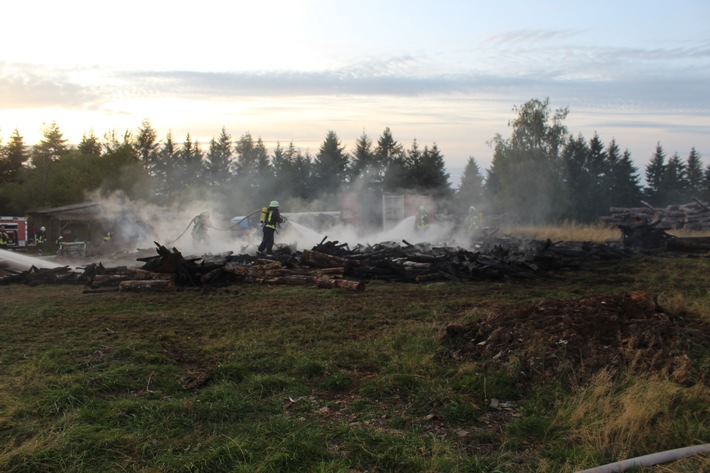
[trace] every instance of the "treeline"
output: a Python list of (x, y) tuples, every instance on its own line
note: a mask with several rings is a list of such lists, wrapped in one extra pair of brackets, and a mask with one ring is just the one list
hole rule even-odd
[(567, 219), (589, 223), (608, 213), (610, 207), (638, 206), (641, 199), (658, 206), (710, 198), (710, 165), (704, 168), (694, 148), (685, 160), (676, 153), (669, 160), (659, 142), (645, 172), (645, 188), (628, 151), (622, 152), (614, 140), (605, 145), (596, 134), (590, 140), (569, 134), (563, 123), (568, 109), (550, 110), (548, 99), (530, 101), (514, 109), (518, 116), (511, 122), (512, 132), (508, 140), (497, 134), (493, 139), (494, 158), (485, 178), (474, 157), (470, 158), (456, 189), (450, 185), (443, 155), (436, 144), (421, 147), (415, 139), (408, 148), (395, 140), (389, 127), (374, 142), (365, 132), (355, 141), (353, 150), (347, 151), (334, 130), (327, 133), (316, 154), (279, 143), (270, 153), (262, 141), (247, 132), (235, 140), (224, 128), (204, 147), (188, 135), (178, 143), (170, 132), (162, 141), (147, 119), (136, 131), (119, 135), (112, 131), (99, 140), (93, 132), (85, 133), (77, 146), (70, 146), (55, 122), (45, 128), (40, 142), (30, 147), (16, 129), (0, 148), (0, 213), (22, 215), (31, 210), (83, 202), (89, 192), (109, 194), (120, 191), (132, 199), (163, 205), (178, 205), (206, 199), (223, 207), (215, 209), (228, 215), (243, 213), (276, 198), (288, 209), (338, 210), (340, 192), (415, 192), (433, 195), (443, 212), (465, 213), (472, 204), (487, 214), (502, 214), (515, 221), (539, 223)]

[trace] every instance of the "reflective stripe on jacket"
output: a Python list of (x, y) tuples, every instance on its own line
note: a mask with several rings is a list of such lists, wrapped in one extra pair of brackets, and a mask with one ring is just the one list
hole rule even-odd
[(269, 207), (267, 211), (266, 218), (264, 226), (275, 230), (277, 224), (284, 222), (279, 212), (278, 208)]

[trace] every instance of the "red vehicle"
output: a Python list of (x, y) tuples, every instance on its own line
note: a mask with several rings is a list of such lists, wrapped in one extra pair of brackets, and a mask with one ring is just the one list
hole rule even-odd
[(0, 216), (0, 227), (4, 227), (4, 231), (8, 236), (8, 243), (7, 247), (9, 250), (22, 251), (26, 251), (27, 247), (28, 239), (27, 231), (28, 227), (27, 222), (27, 217), (18, 217)]

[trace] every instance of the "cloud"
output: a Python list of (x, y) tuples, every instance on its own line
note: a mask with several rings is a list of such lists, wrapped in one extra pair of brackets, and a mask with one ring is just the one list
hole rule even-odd
[(95, 90), (81, 85), (61, 71), (45, 69), (39, 66), (10, 64), (0, 62), (0, 102), (3, 108), (10, 109), (22, 109), (48, 107), (80, 108), (88, 106), (100, 98), (100, 94)]
[(640, 121), (629, 120), (625, 121), (601, 121), (592, 124), (598, 128), (617, 129), (634, 129), (663, 130), (672, 133), (705, 134), (710, 133), (710, 125), (701, 125), (675, 124), (666, 122), (654, 121)]
[(498, 34), (492, 35), (483, 40), (483, 44), (487, 46), (496, 47), (509, 47), (515, 45), (526, 45), (546, 43), (553, 41), (557, 42), (562, 41), (578, 36), (583, 33), (582, 31), (564, 30), (536, 29), (518, 29)]
[[(136, 99), (168, 97), (199, 101), (224, 101), (250, 99), (255, 97), (354, 96), (413, 98), (427, 96), (469, 96), (511, 100), (516, 103), (537, 97), (551, 97), (555, 103), (596, 108), (658, 109), (708, 114), (710, 98), (706, 91), (710, 68), (702, 59), (710, 57), (710, 43), (706, 42), (691, 47), (649, 50), (628, 48), (575, 47), (569, 45), (550, 48), (548, 43), (576, 36), (577, 32), (565, 31), (521, 30), (496, 37), (489, 55), (498, 59), (497, 70), (471, 60), (472, 68), (444, 74), (424, 58), (409, 54), (354, 62), (343, 67), (316, 71), (297, 71), (293, 70), (216, 72), (141, 70), (130, 71), (110, 70), (53, 70), (39, 66), (0, 64), (0, 96), (3, 108), (63, 107), (70, 108), (100, 108), (101, 104)], [(515, 43), (523, 48), (515, 51), (503, 46)]]

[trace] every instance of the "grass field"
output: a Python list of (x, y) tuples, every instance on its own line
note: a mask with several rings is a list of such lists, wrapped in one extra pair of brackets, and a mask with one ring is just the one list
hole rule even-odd
[[(710, 441), (710, 343), (710, 261), (705, 257), (638, 256), (618, 262), (592, 262), (581, 270), (548, 274), (531, 281), (415, 284), (369, 282), (363, 292), (238, 284), (206, 294), (191, 289), (169, 294), (126, 293), (82, 294), (83, 286), (0, 286), (0, 472), (570, 472), (632, 457)], [(514, 359), (499, 365), (490, 360), (455, 355), (444, 341), (448, 326), (468, 326), (488, 317), (554, 301), (573, 307), (578, 298), (645, 290), (671, 315), (674, 352), (686, 357), (692, 370), (680, 379), (668, 370), (601, 369), (580, 380), (564, 371), (552, 379), (529, 369), (528, 360)], [(710, 471), (710, 457), (697, 456), (642, 471), (699, 473)]]

